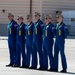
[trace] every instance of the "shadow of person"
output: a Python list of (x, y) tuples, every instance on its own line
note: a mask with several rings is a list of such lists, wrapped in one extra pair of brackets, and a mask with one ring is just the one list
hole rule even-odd
[(68, 72), (65, 74), (71, 74), (75, 75), (75, 72)]
[[(75, 72), (69, 72), (65, 73), (62, 74), (66, 74), (75, 75)], [(57, 72), (60, 73), (62, 72)]]

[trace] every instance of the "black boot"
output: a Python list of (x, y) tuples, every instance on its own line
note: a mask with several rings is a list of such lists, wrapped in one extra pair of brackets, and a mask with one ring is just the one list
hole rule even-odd
[(6, 65), (6, 67), (12, 67), (13, 65), (14, 64), (10, 64)]
[(67, 71), (68, 70), (64, 69), (59, 72), (63, 73), (67, 73)]
[(15, 65), (11, 66), (16, 68), (17, 67), (21, 67), (18, 65)]
[(25, 68), (29, 69), (29, 66), (22, 66), (19, 68)]
[(38, 68), (36, 67), (31, 67), (28, 69), (32, 69), (36, 70)]
[(58, 71), (53, 69), (53, 68), (51, 68), (48, 70), (46, 71), (52, 71), (50, 72)]
[(51, 69), (51, 71), (56, 72), (58, 72), (58, 69)]
[(47, 72), (47, 68), (39, 67), (41, 68), (36, 69), (38, 70), (45, 71), (46, 70)]

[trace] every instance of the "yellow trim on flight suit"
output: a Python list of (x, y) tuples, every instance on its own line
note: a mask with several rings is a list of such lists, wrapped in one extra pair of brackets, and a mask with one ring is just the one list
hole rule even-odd
[(10, 34), (12, 34), (12, 28), (11, 27), (13, 22), (11, 22), (10, 27)]
[(46, 36), (48, 36), (48, 31), (46, 29)]
[[(30, 35), (30, 30), (28, 30), (28, 35)], [(30, 28), (31, 26), (33, 24), (30, 24)]]
[(12, 29), (10, 27), (10, 34), (12, 34)]
[(38, 32), (37, 27), (36, 29), (36, 35)]

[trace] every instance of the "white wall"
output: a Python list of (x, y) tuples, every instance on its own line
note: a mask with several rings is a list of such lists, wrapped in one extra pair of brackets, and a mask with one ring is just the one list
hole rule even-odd
[[(30, 10), (30, 0), (0, 0), (0, 23), (6, 24), (8, 21), (7, 17), (7, 13), (11, 12), (14, 13), (15, 17), (16, 20), (17, 18), (17, 16), (20, 15), (24, 16), (25, 20), (26, 23), (26, 15), (29, 14)], [(32, 13), (34, 16), (34, 13), (38, 11), (40, 14), (41, 12), (40, 8), (41, 10), (41, 0), (31, 0), (33, 1), (32, 8)], [(4, 14), (2, 11), (4, 8), (6, 11)], [(34, 18), (33, 17), (33, 19), (34, 19)]]
[[(15, 17), (16, 20), (18, 15), (23, 15), (25, 19), (26, 16), (29, 12), (30, 4), (30, 0), (0, 0), (0, 23), (6, 24), (8, 21), (7, 17), (7, 13), (11, 12), (14, 13)], [(2, 11), (4, 8), (6, 11), (4, 14)]]
[(42, 0), (42, 12), (43, 16), (45, 14), (52, 14), (53, 18), (53, 22), (55, 22), (55, 15), (56, 11), (63, 10), (75, 10), (75, 0)]

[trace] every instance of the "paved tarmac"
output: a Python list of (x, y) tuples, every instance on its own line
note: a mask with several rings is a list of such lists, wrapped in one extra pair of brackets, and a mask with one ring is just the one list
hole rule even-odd
[[(67, 59), (68, 67), (68, 73), (58, 73), (43, 71), (31, 70), (27, 69), (15, 68), (9, 67), (4, 66), (9, 63), (9, 55), (8, 44), (7, 40), (0, 40), (0, 75), (75, 75), (75, 39), (66, 39), (66, 43), (65, 50)], [(62, 69), (61, 64), (61, 60), (59, 57), (59, 71)]]

